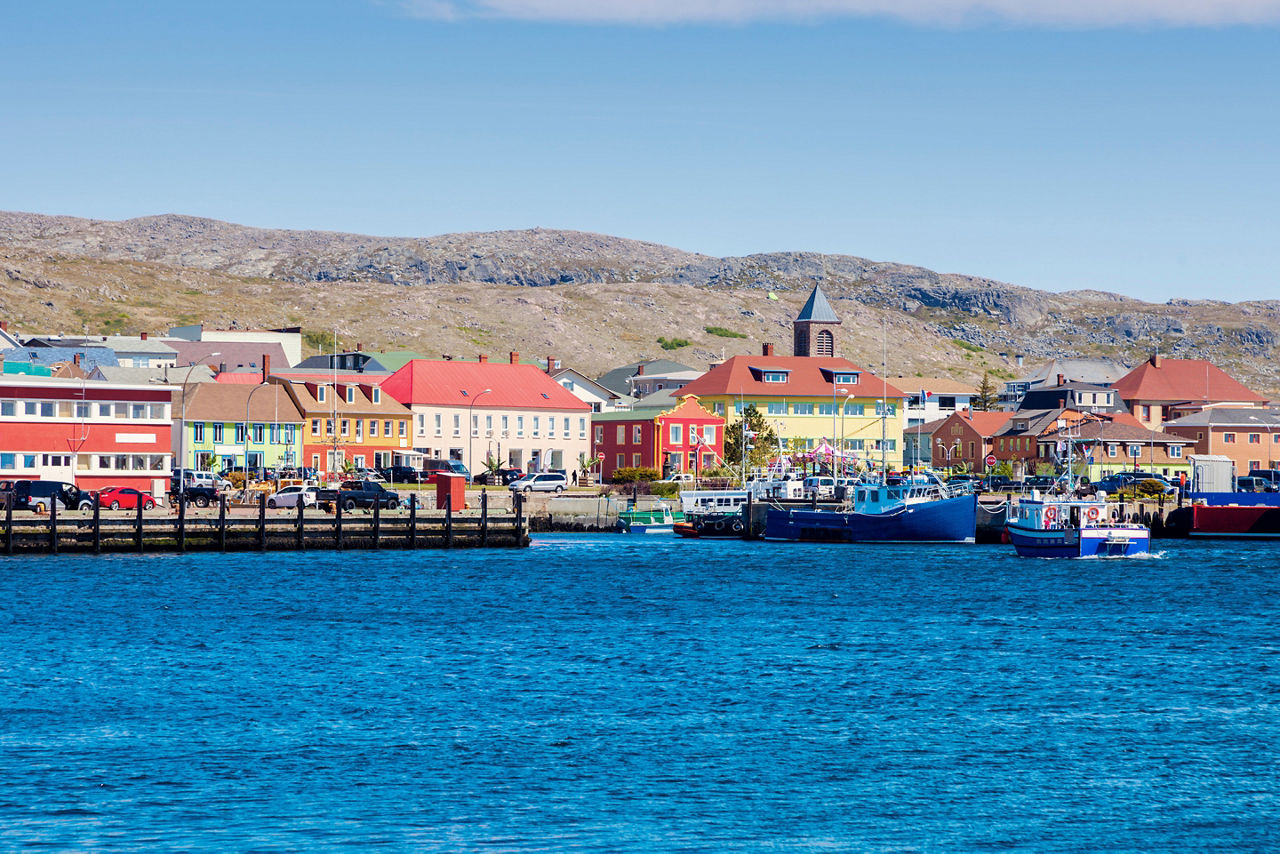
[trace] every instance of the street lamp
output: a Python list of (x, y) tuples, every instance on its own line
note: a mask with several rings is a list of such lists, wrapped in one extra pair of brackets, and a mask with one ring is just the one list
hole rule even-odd
[(468, 409), (468, 455), (467, 466), (470, 480), (473, 480), (475, 475), (473, 467), (473, 447), (475, 434), (478, 430), (472, 421), (474, 417), (473, 412), (476, 401), (485, 394), (491, 393), (491, 389), (487, 388), (472, 397)]
[(201, 365), (204, 360), (220, 356), (221, 352), (212, 352), (192, 363), (185, 374), (182, 386), (182, 401), (180, 422), (179, 463), (178, 467), (179, 473), (179, 483), (178, 487), (179, 501), (181, 502), (185, 496), (186, 442), (186, 436), (185, 432), (186, 420), (185, 414), (188, 400), (187, 387), (190, 376), (195, 367)]
[(250, 425), (249, 420), (250, 406), (253, 395), (258, 391), (275, 384), (269, 383), (264, 383), (257, 386), (250, 391), (246, 399), (246, 404), (244, 430), (244, 439), (245, 459), (244, 463), (245, 489), (248, 487), (249, 469), (249, 453)]

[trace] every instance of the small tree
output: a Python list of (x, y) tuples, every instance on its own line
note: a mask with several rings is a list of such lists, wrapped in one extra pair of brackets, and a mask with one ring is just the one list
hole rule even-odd
[(996, 387), (990, 376), (990, 371), (984, 373), (973, 402), (973, 409), (977, 411), (991, 411), (999, 404), (999, 397)]
[(774, 454), (777, 447), (777, 435), (754, 405), (748, 405), (739, 420), (726, 429), (724, 443), (724, 458), (728, 466), (743, 463), (744, 445), (744, 429), (757, 434), (745, 443), (751, 446), (747, 451), (745, 463), (747, 468), (760, 468), (766, 466)]

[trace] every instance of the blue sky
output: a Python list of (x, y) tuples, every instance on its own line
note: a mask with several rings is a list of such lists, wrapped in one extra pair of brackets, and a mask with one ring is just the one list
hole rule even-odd
[(68, 1), (10, 6), (0, 72), (0, 209), (118, 219), (173, 211), (252, 225), (410, 236), (542, 226), (602, 232), (719, 256), (788, 249), (835, 252), (983, 276), (1044, 289), (1100, 288), (1159, 302), (1172, 298), (1279, 299), (1280, 111), (1280, 0), (638, 0), (325, 0), (255, 4), (92, 3)]

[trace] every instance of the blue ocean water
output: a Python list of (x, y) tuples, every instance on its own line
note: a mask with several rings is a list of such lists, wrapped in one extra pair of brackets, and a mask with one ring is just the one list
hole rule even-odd
[(444, 851), (990, 850), (1091, 851), (1276, 850), (1280, 845), (1280, 584), (1274, 545), (1161, 542), (1162, 556), (1146, 560), (1034, 561), (997, 546), (838, 546), (700, 541), (606, 535), (543, 535), (526, 551), (0, 559), (0, 849), (282, 850), (365, 846)]

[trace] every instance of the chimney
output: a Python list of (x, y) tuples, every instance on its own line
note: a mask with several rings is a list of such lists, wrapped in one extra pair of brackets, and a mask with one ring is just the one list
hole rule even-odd
[(478, 363), (487, 363), (489, 359), (487, 354), (480, 353), (482, 354), (478, 354)]
[(264, 383), (268, 382), (268, 378), (271, 372), (271, 360), (269, 354), (263, 354), (262, 359), (262, 382)]
[(144, 341), (148, 340), (148, 332), (144, 331), (140, 333), (140, 340)]
[(7, 334), (8, 328), (8, 320), (0, 320), (0, 332), (6, 332)]
[(1065, 383), (1065, 378), (1064, 374), (1060, 373), (1057, 376), (1057, 385), (1061, 386)]
[(1150, 362), (1153, 367), (1158, 369), (1161, 368), (1161, 356), (1157, 353), (1152, 355)]
[(514, 365), (519, 364), (520, 360), (520, 356), (519, 352), (515, 351), (511, 351), (509, 355), (510, 364)]
[(547, 360), (547, 366), (546, 370), (548, 374), (550, 374), (559, 367), (558, 362), (554, 357), (548, 355)]
[(218, 366), (218, 373), (226, 372), (226, 362), (220, 362)]
[(762, 355), (768, 357), (772, 357), (774, 354), (774, 343), (764, 343), (762, 350)]
[(637, 367), (635, 376), (640, 376), (644, 375), (644, 370), (645, 366), (643, 364), (639, 364)]

